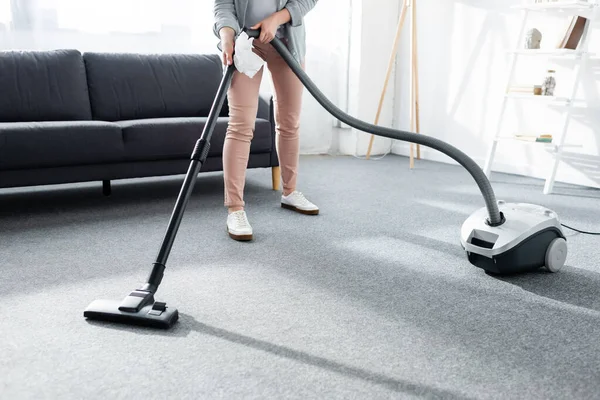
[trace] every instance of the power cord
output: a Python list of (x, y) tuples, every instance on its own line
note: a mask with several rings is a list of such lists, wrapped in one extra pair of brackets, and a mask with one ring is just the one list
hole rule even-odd
[(561, 225), (569, 229), (583, 234), (594, 235), (600, 235), (600, 232), (589, 232), (580, 230), (569, 226), (561, 223)]
[[(384, 154), (378, 157), (370, 157), (370, 160), (375, 161), (381, 160), (382, 159), (388, 155), (392, 153), (393, 148), (394, 144), (392, 140), (389, 147), (389, 148)], [(357, 159), (366, 160), (366, 156), (361, 156), (357, 155), (358, 151), (357, 146), (358, 140), (356, 144), (355, 142), (355, 151), (353, 155), (352, 156)]]

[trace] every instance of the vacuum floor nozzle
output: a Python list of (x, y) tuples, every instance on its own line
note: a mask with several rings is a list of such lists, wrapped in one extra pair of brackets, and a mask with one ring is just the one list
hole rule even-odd
[(177, 321), (179, 316), (177, 309), (167, 307), (165, 303), (157, 302), (145, 306), (136, 312), (122, 311), (119, 308), (123, 302), (111, 300), (95, 300), (84, 310), (84, 317), (90, 320), (94, 320), (141, 326), (162, 329), (168, 329), (174, 325)]

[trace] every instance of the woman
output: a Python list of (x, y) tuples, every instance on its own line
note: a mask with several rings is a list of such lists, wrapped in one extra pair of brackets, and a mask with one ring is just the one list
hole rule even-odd
[[(319, 208), (306, 199), (302, 193), (296, 190), (299, 155), (299, 124), (303, 86), (287, 64), (269, 43), (277, 35), (286, 45), (297, 61), (303, 66), (306, 46), (303, 18), (316, 4), (318, 0), (215, 0), (214, 9), (215, 19), (214, 32), (220, 39), (220, 48), (225, 66), (232, 64), (235, 39), (244, 28), (261, 30), (260, 37), (253, 42), (255, 53), (264, 59), (273, 79), (277, 147), (283, 186), (281, 202), (282, 207), (306, 214), (318, 214)], [(252, 78), (235, 70), (228, 93), (229, 115), (230, 119), (223, 150), (223, 161), (225, 192), (225, 205), (228, 209), (227, 228), (230, 237), (237, 240), (252, 240), (253, 231), (244, 209), (243, 194), (251, 140), (253, 136), (258, 104), (259, 89), (263, 74), (263, 68)]]

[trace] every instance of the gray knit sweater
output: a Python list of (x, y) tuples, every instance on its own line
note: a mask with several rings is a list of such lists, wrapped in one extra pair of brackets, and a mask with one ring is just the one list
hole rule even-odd
[[(278, 11), (286, 8), (289, 12), (291, 16), (291, 21), (283, 26), (283, 35), (286, 40), (288, 48), (294, 57), (299, 62), (303, 62), (306, 52), (306, 34), (303, 22), (305, 15), (316, 6), (318, 0), (278, 0)], [(245, 21), (248, 4), (250, 0), (215, 0), (214, 7), (215, 24), (213, 29), (216, 36), (219, 37), (219, 31), (224, 27), (231, 27), (235, 32), (236, 36), (240, 34), (242, 30), (246, 25)]]

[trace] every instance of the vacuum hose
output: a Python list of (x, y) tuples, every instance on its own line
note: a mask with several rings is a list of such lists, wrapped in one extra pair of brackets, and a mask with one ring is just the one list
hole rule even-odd
[[(270, 43), (278, 52), (290, 67), (306, 88), (319, 103), (331, 114), (337, 119), (354, 128), (372, 134), (397, 140), (419, 144), (439, 151), (449, 156), (465, 168), (472, 176), (476, 182), (484, 198), (489, 216), (488, 223), (492, 226), (503, 225), (504, 219), (498, 208), (494, 192), (488, 179), (483, 171), (474, 160), (458, 149), (443, 141), (425, 135), (383, 127), (364, 122), (345, 113), (337, 107), (329, 100), (324, 95), (311, 80), (294, 58), (282, 41), (275, 37)], [(246, 29), (245, 31), (249, 37), (256, 38), (260, 37), (260, 30), (254, 30)]]

